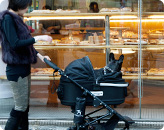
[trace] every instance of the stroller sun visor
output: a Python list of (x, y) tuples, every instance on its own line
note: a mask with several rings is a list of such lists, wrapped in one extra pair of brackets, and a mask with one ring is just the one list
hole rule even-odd
[(66, 68), (64, 72), (64, 73), (72, 79), (77, 81), (81, 80), (79, 81), (84, 81), (85, 84), (85, 81), (93, 81), (91, 82), (95, 81), (96, 77), (95, 76), (94, 70), (90, 60), (88, 56), (86, 56), (80, 59), (78, 59), (70, 63)]

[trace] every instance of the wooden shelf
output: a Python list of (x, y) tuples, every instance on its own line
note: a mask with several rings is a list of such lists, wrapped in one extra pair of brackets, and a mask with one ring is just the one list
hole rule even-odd
[[(108, 48), (115, 49), (119, 48), (117, 49), (128, 48), (138, 48), (138, 45), (127, 45), (115, 44), (117, 45), (112, 45), (106, 46), (108, 45), (103, 45), (97, 46), (99, 45), (92, 46), (86, 45), (88, 46), (84, 45), (64, 45), (66, 46), (62, 45), (61, 46), (57, 45), (35, 45), (33, 46), (37, 49), (70, 49), (68, 48), (73, 49), (80, 49), (85, 48), (92, 49), (90, 48), (99, 49), (104, 49)], [(142, 49), (151, 49), (152, 47), (152, 51), (154, 49), (164, 49), (164, 45), (142, 45)], [(1, 45), (0, 47), (1, 49)]]
[[(50, 80), (54, 80), (54, 77), (50, 76), (31, 76), (31, 79), (34, 80), (45, 80), (43, 81)], [(164, 80), (164, 75), (162, 76), (141, 76), (142, 79), (157, 80)], [(121, 77), (126, 80), (138, 79), (138, 78), (137, 74), (136, 76), (128, 76), (124, 75), (126, 76)], [(0, 76), (0, 79), (5, 80), (7, 79), (6, 76)], [(55, 80), (60, 80), (60, 77), (62, 76), (55, 76)]]
[[(53, 18), (57, 17), (61, 17), (59, 16), (64, 17), (76, 17), (74, 16), (83, 17), (91, 17), (89, 18), (97, 16), (105, 16), (103, 17), (107, 16), (111, 17), (110, 16), (122, 15), (126, 16), (124, 15), (133, 15), (138, 16), (138, 12), (104, 12), (102, 13), (26, 13), (25, 12), (24, 17), (28, 17), (26, 18), (31, 17), (55, 17)], [(143, 12), (142, 15), (143, 19), (144, 17), (147, 18), (147, 16), (154, 15), (164, 15), (164, 12)], [(128, 19), (130, 19), (129, 17)]]
[[(48, 46), (44, 45), (46, 46), (43, 45), (43, 46), (34, 45), (36, 49), (67, 49), (71, 48), (73, 49), (88, 48), (103, 49), (109, 48), (113, 49), (118, 48), (118, 49), (122, 48), (120, 49), (125, 48), (137, 48), (140, 46), (136, 45), (125, 45), (118, 44), (114, 45), (108, 45), (110, 46), (105, 45), (97, 46), (98, 45), (93, 46), (85, 45), (86, 46), (82, 45), (68, 45), (62, 46), (64, 45), (60, 46), (59, 45), (55, 46), (57, 45)], [(149, 48), (156, 49), (164, 49), (164, 45), (142, 45), (142, 47), (143, 49), (147, 48), (151, 49)]]
[[(65, 30), (105, 30), (105, 27), (85, 27), (73, 28), (69, 28), (67, 29), (64, 27), (60, 29)], [(131, 28), (129, 27), (110, 27), (111, 30), (119, 30), (117, 31), (123, 30), (127, 30)]]
[[(43, 81), (48, 80), (54, 80), (55, 77), (55, 80), (60, 80), (60, 77), (62, 76), (54, 76), (56, 77), (50, 76), (31, 76), (31, 80), (43, 80), (41, 81), (45, 80)], [(5, 76), (0, 76), (0, 79), (5, 80), (8, 78)]]
[(104, 12), (102, 13), (26, 13), (25, 12), (24, 17), (31, 17), (35, 16), (38, 17), (36, 16), (40, 17), (47, 16), (48, 17), (53, 16), (51, 17), (56, 17), (60, 16), (64, 17), (79, 16), (83, 17), (84, 16), (90, 16), (88, 17), (95, 16), (105, 16), (109, 15), (107, 16), (116, 15), (138, 15), (138, 13), (136, 12)]
[(41, 46), (35, 45), (33, 46), (37, 49), (74, 49), (87, 48), (93, 48), (97, 49), (95, 48), (100, 49), (104, 49), (107, 47), (105, 46), (87, 46), (73, 45), (74, 46), (70, 45), (72, 46), (68, 45), (63, 46), (65, 45), (59, 46), (54, 46), (56, 45), (52, 46)]

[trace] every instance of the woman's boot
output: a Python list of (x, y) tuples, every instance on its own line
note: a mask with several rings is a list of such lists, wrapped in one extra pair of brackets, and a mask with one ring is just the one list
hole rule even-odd
[(19, 130), (28, 130), (29, 126), (28, 117), (29, 107), (28, 107), (25, 112), (23, 112), (20, 122), (18, 129)]
[(12, 109), (10, 113), (10, 116), (6, 124), (5, 129), (6, 130), (17, 130), (18, 128), (19, 123), (22, 116), (23, 112)]

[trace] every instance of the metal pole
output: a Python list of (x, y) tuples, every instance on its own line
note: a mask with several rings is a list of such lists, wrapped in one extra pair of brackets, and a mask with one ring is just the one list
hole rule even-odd
[(139, 42), (138, 47), (139, 48), (138, 55), (138, 66), (139, 70), (138, 81), (138, 91), (139, 105), (139, 109), (140, 113), (139, 117), (141, 120), (142, 113), (141, 108), (142, 102), (141, 104), (142, 100), (141, 99), (143, 95), (142, 94), (143, 88), (141, 75), (142, 61), (142, 46), (141, 42), (142, 38), (141, 40), (142, 32), (142, 0), (138, 0), (138, 17), (139, 21), (138, 26), (138, 36), (141, 36), (139, 37), (138, 38)]
[[(110, 26), (109, 17), (107, 14), (105, 17), (105, 30), (106, 42), (106, 46), (109, 46), (110, 44)], [(106, 48), (106, 66), (109, 62), (109, 60), (110, 48)]]
[(142, 38), (141, 40), (142, 32), (142, 0), (140, 0), (140, 36), (139, 34), (140, 38), (140, 41), (139, 39), (140, 43), (140, 118), (143, 118), (141, 117), (142, 115), (141, 107), (143, 106), (141, 106), (142, 102), (141, 98), (142, 98), (143, 95), (142, 94), (143, 89), (142, 82), (141, 74), (142, 60), (142, 46), (141, 42)]

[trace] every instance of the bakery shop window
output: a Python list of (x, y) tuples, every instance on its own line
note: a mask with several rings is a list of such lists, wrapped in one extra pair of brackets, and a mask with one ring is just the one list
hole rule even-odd
[[(101, 27), (105, 27), (105, 23), (104, 20), (100, 19), (83, 19), (85, 20), (81, 20), (81, 27), (85, 27), (86, 28), (85, 32), (86, 30), (86, 34), (84, 39), (82, 40), (86, 41), (90, 39), (93, 39), (94, 36), (102, 37), (103, 39), (103, 30), (98, 28)], [(99, 6), (97, 2), (91, 2), (89, 6), (89, 11), (87, 12), (92, 13), (99, 13)], [(90, 30), (89, 28), (90, 28), (93, 27), (97, 29), (93, 30), (95, 29)], [(83, 29), (82, 31), (84, 31)]]

